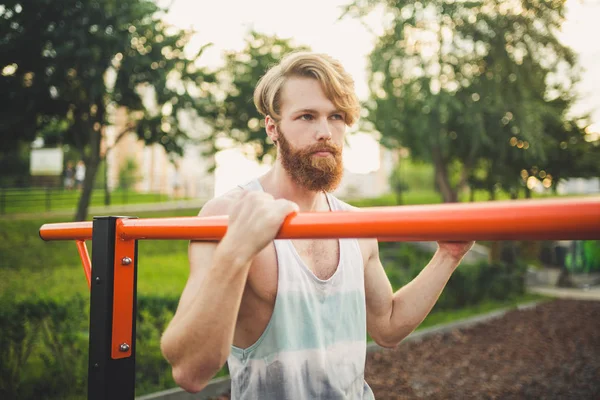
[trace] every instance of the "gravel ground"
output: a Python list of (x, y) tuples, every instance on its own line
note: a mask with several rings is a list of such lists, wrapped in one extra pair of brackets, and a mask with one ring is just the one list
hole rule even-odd
[[(600, 301), (554, 300), (529, 309), (510, 311), (501, 317), (469, 328), (459, 329), (446, 333), (433, 335), (419, 341), (405, 342), (395, 349), (368, 353), (365, 378), (373, 390), (377, 400), (396, 399), (571, 399), (583, 400), (588, 399), (600, 400)], [(226, 394), (217, 399), (229, 399)]]

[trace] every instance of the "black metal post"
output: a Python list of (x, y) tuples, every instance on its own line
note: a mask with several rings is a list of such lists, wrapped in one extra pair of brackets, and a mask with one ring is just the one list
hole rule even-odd
[(134, 281), (131, 356), (127, 358), (115, 359), (111, 357), (114, 281), (115, 243), (116, 221), (121, 217), (95, 217), (93, 222), (92, 245), (92, 263), (90, 317), (88, 380), (88, 400), (132, 400), (135, 396), (135, 378), (136, 322), (137, 308), (136, 304), (137, 296), (137, 241), (135, 241), (135, 254), (132, 267), (134, 268)]

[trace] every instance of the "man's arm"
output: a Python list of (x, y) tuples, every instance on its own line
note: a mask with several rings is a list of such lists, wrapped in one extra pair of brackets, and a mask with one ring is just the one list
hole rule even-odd
[(382, 347), (395, 347), (422, 322), (434, 306), (451, 275), (473, 243), (439, 243), (439, 248), (425, 268), (409, 283), (394, 293), (388, 278), (380, 261), (377, 241), (373, 240), (369, 245), (370, 255), (365, 266), (365, 283), (367, 314), (367, 325), (370, 336)]
[(190, 392), (199, 392), (221, 368), (229, 355), (242, 296), (252, 260), (257, 253), (273, 240), (286, 216), (297, 209), (297, 205), (285, 200), (275, 200), (266, 193), (252, 192), (243, 192), (231, 198), (213, 200), (205, 205), (198, 216), (204, 217), (229, 214), (227, 233), (219, 244), (204, 242), (191, 242), (189, 248), (190, 274), (175, 315), (163, 335), (161, 341), (161, 351), (171, 365), (174, 379), (178, 385)]

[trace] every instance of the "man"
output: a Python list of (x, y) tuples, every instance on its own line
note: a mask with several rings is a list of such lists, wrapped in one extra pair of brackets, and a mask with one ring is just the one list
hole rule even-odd
[(394, 347), (420, 324), (432, 308), (449, 278), (472, 243), (441, 243), (431, 261), (411, 283), (394, 293), (379, 259), (376, 239), (274, 240), (281, 225), (287, 216), (296, 212), (322, 212), (352, 209), (328, 193), (340, 182), (343, 168), (341, 157), (346, 127), (358, 119), (359, 107), (352, 80), (338, 62), (325, 55), (310, 53), (294, 53), (285, 58), (261, 79), (255, 91), (254, 102), (265, 118), (266, 133), (277, 146), (277, 159), (270, 171), (260, 178), (207, 203), (200, 212), (201, 217), (228, 214), (228, 231), (220, 243), (192, 242), (189, 247), (190, 274), (176, 313), (163, 336), (161, 346), (163, 353), (172, 366), (175, 382), (189, 392), (199, 392), (228, 361), (232, 384), (232, 399), (373, 399), (373, 393), (364, 380), (367, 332), (383, 347)]

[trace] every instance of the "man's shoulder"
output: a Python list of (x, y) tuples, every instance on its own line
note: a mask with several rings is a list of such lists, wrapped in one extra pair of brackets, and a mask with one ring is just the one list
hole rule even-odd
[(205, 203), (199, 213), (199, 215), (204, 217), (222, 215), (229, 215), (232, 206), (238, 202), (245, 190), (239, 187), (237, 187), (223, 194), (212, 199)]

